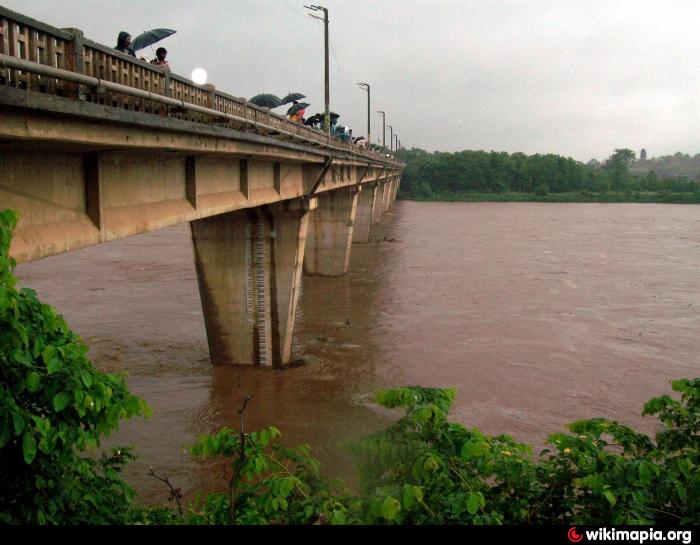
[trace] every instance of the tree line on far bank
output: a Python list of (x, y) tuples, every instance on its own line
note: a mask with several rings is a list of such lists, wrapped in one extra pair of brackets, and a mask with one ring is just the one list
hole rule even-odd
[(661, 202), (700, 203), (700, 177), (691, 180), (688, 176), (660, 176), (653, 170), (643, 174), (631, 174), (636, 163), (634, 151), (627, 149), (617, 149), (602, 163), (585, 164), (574, 159), (552, 154), (533, 154), (465, 150), (453, 153), (445, 152), (428, 153), (420, 148), (399, 150), (396, 156), (406, 164), (400, 189), (400, 197), (416, 200), (451, 201), (495, 200), (500, 201), (548, 201)]

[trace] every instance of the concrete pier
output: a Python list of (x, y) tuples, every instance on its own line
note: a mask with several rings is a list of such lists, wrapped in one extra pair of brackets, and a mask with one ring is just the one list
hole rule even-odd
[(356, 216), (354, 224), (352, 243), (366, 243), (370, 242), (372, 220), (375, 214), (375, 208), (379, 207), (378, 200), (378, 188), (376, 184), (372, 184), (363, 187), (363, 189), (359, 194), (358, 199)]
[(313, 276), (340, 276), (348, 272), (350, 255), (360, 187), (351, 187), (326, 192), (318, 195), (318, 207), (310, 214), (306, 250), (304, 258), (304, 273)]
[(301, 281), (309, 211), (316, 206), (316, 199), (298, 199), (273, 205), (219, 215), (190, 222), (197, 274), (211, 358), (213, 363), (257, 364), (264, 366), (283, 366), (290, 362), (294, 319)]

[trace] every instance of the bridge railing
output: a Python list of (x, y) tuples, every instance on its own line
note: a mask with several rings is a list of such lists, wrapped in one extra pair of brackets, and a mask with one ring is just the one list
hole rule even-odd
[[(322, 132), (291, 121), (285, 117), (250, 103), (245, 100), (219, 91), (212, 85), (199, 85), (188, 79), (173, 73), (164, 71), (156, 66), (85, 38), (79, 29), (58, 29), (0, 6), (0, 54), (85, 75), (171, 98), (234, 116), (239, 119), (224, 121), (238, 129), (274, 136), (279, 135), (298, 137), (308, 143), (328, 144), (327, 136)], [(156, 101), (128, 95), (112, 90), (96, 89), (14, 68), (0, 68), (0, 85), (8, 86), (57, 95), (149, 114), (163, 115), (205, 123), (222, 123), (221, 118), (215, 118), (204, 113), (164, 105)], [(381, 157), (352, 144), (333, 139), (332, 146), (374, 159)]]

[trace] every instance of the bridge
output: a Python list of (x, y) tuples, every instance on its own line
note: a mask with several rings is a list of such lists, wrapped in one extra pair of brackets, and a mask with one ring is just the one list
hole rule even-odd
[(59, 29), (0, 7), (0, 209), (11, 208), (21, 212), (10, 254), (20, 263), (185, 222), (190, 223), (198, 281), (212, 362), (281, 367), (290, 363), (295, 313), (303, 275), (339, 276), (348, 272), (352, 243), (370, 243), (383, 216), (395, 200), (403, 165), (393, 158), (343, 142), (216, 89), (213, 85), (201, 85), (87, 39), (79, 29)]

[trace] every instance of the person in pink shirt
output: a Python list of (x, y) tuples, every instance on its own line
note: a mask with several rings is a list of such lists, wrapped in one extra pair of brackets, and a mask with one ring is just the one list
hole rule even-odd
[(167, 54), (167, 50), (163, 47), (159, 47), (156, 51), (156, 58), (149, 62), (155, 65), (161, 67), (165, 71), (171, 71), (169, 63), (166, 59)]

